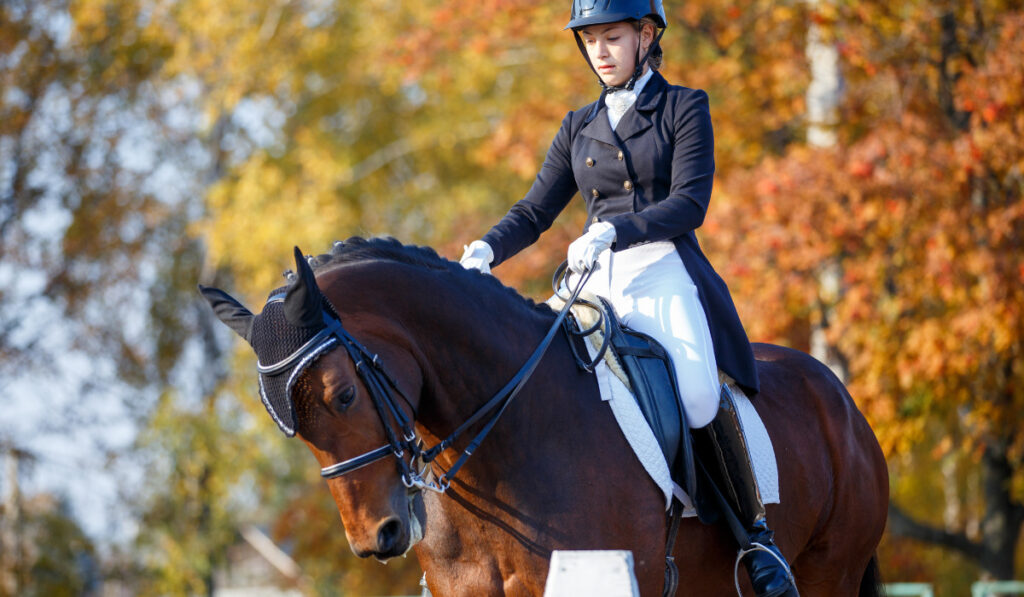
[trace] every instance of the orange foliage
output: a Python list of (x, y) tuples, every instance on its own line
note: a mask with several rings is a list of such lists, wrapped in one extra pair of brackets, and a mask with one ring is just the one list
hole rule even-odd
[[(873, 118), (858, 113), (864, 106), (850, 105), (843, 120), (853, 124), (845, 142), (833, 149), (792, 148), (783, 159), (767, 160), (751, 171), (729, 173), (719, 188), (724, 198), (708, 219), (728, 222), (708, 243), (746, 268), (733, 268), (732, 282), (753, 338), (782, 339), (799, 318), (817, 318), (819, 305), (835, 306), (828, 339), (850, 360), (851, 388), (873, 420), (889, 452), (910, 438), (899, 407), (913, 392), (926, 391), (936, 395), (931, 408), (944, 411), (985, 406), (989, 415), (975, 422), (977, 435), (1017, 420), (1024, 404), (1024, 392), (1019, 383), (1022, 340), (1024, 206), (1022, 192), (1024, 96), (1024, 18), (1012, 17), (1003, 24), (998, 45), (977, 68), (965, 68), (955, 90), (962, 108), (985, 105), (960, 128), (948, 124), (937, 103)], [(843, 274), (838, 298), (823, 296), (820, 277), (826, 264), (838, 264)], [(901, 79), (895, 64), (887, 75), (906, 86), (910, 96), (926, 92)]]
[[(846, 90), (838, 122), (839, 144), (825, 150), (792, 143), (781, 156), (764, 158), (754, 168), (722, 170), (704, 241), (730, 285), (752, 339), (809, 347), (811, 326), (823, 325), (827, 344), (849, 372), (848, 387), (873, 426), (889, 458), (894, 502), (914, 511), (915, 516), (979, 544), (1000, 545), (989, 557), (969, 556), (993, 574), (1010, 575), (1021, 527), (1007, 521), (1006, 504), (1024, 505), (1024, 434), (1019, 426), (1024, 408), (1024, 103), (1024, 14), (1005, 12), (983, 3), (942, 12), (939, 20), (931, 3), (890, 4), (867, 2), (842, 7), (843, 16), (830, 26), (843, 62)], [(934, 580), (939, 567), (946, 588), (965, 588), (972, 576), (958, 560), (950, 566), (935, 566), (942, 554), (899, 539), (888, 539), (882, 550), (883, 565), (903, 580)], [(950, 465), (962, 467), (956, 478), (945, 478)]]

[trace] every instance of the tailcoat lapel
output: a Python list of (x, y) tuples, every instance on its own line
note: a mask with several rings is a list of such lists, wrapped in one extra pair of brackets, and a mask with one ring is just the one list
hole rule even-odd
[(640, 134), (652, 126), (652, 122), (648, 113), (642, 112), (634, 104), (634, 109), (627, 110), (620, 121), (615, 131), (618, 136), (623, 142), (632, 137)]
[(581, 130), (581, 134), (615, 147), (620, 147), (620, 142), (614, 131), (611, 129), (607, 113), (607, 107), (602, 103), (600, 108), (597, 112)]
[(581, 129), (581, 133), (587, 136), (610, 145), (621, 148), (624, 141), (642, 133), (652, 126), (651, 114), (658, 106), (664, 93), (667, 83), (660, 73), (655, 72), (645, 86), (631, 109), (626, 111), (614, 132), (608, 121), (607, 108), (602, 100), (599, 109), (593, 117), (589, 118), (585, 126)]

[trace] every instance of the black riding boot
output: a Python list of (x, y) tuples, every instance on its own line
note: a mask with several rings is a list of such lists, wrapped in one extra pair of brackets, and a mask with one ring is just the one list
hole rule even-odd
[(765, 512), (733, 398), (728, 386), (723, 383), (719, 411), (713, 421), (706, 427), (707, 449), (713, 456), (713, 462), (705, 461), (709, 467), (714, 469), (723, 493), (733, 507), (748, 535), (751, 546), (743, 556), (742, 560), (748, 571), (755, 593), (759, 597), (797, 597), (798, 593), (787, 563), (773, 541), (773, 533), (767, 526)]

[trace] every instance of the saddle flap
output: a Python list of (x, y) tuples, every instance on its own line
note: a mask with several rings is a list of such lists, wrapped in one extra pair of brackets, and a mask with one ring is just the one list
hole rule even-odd
[(614, 317), (614, 311), (604, 298), (601, 302), (609, 316), (609, 349), (615, 356), (629, 379), (631, 388), (640, 409), (650, 426), (664, 454), (673, 478), (691, 497), (696, 490), (696, 472), (694, 467), (692, 442), (686, 415), (679, 397), (679, 389), (672, 360), (662, 346), (652, 337), (624, 326)]

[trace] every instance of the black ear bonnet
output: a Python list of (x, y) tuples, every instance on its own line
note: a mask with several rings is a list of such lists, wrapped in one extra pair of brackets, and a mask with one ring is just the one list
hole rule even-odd
[[(271, 416), (283, 432), (290, 437), (295, 435), (295, 415), (291, 393), (295, 383), (305, 369), (321, 355), (337, 345), (339, 338), (327, 332), (328, 328), (323, 319), (326, 314), (334, 311), (324, 298), (318, 314), (320, 320), (319, 324), (295, 325), (287, 318), (285, 296), (290, 287), (283, 287), (271, 293), (262, 313), (256, 316), (253, 322), (250, 342), (257, 356), (261, 399)], [(297, 358), (287, 361), (294, 354)], [(318, 296), (320, 291), (314, 287)]]
[(282, 431), (290, 437), (295, 435), (295, 412), (291, 393), (295, 383), (305, 369), (321, 355), (337, 345), (339, 340), (335, 333), (342, 328), (337, 313), (318, 287), (312, 269), (297, 246), (295, 250), (296, 273), (290, 284), (271, 292), (261, 314), (255, 316), (228, 294), (218, 289), (200, 286), (199, 290), (210, 303), (217, 317), (250, 343), (257, 356), (261, 399), (270, 415)]

